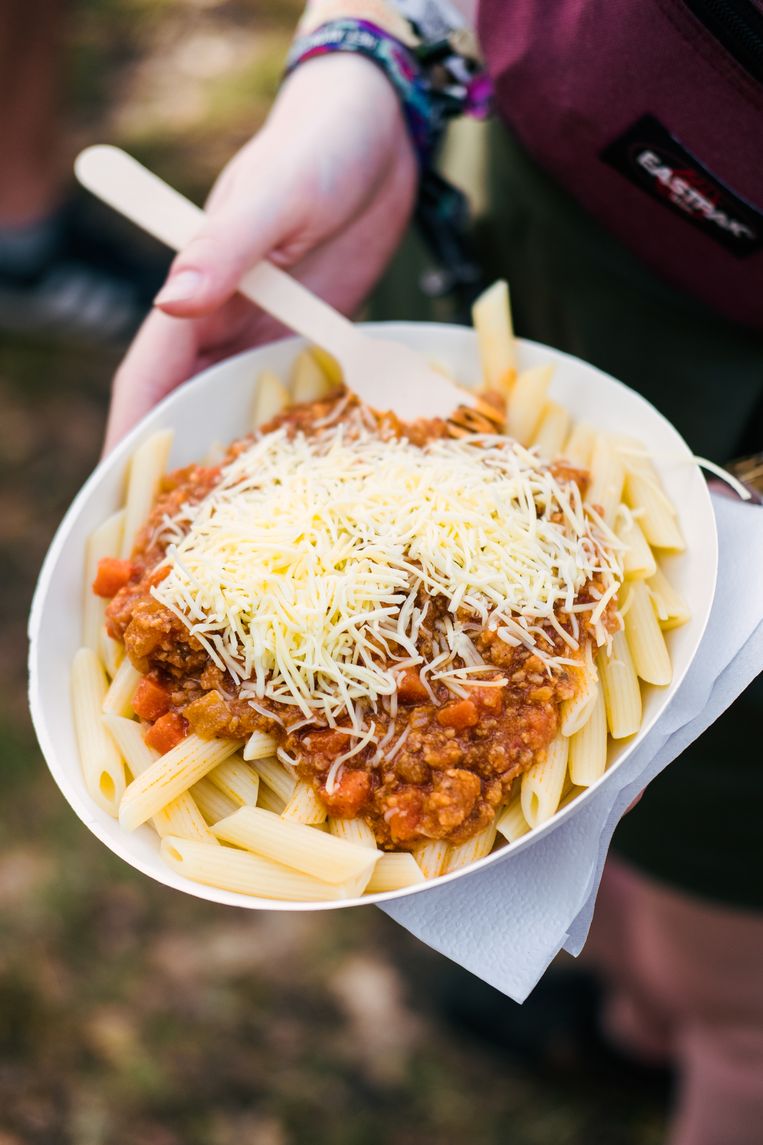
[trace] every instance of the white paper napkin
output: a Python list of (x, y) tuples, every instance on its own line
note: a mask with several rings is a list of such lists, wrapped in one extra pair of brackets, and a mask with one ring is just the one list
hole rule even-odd
[(713, 499), (718, 528), (719, 564), (716, 594), (707, 628), (694, 662), (671, 703), (635, 753), (617, 770), (617, 782), (606, 783), (574, 817), (505, 863), (497, 862), (485, 870), (422, 894), (388, 903), (382, 909), (417, 937), (520, 1003), (526, 998), (560, 949), (579, 954), (587, 936), (602, 870), (615, 826), (638, 792), (711, 725), (763, 668), (763, 510), (719, 495)]

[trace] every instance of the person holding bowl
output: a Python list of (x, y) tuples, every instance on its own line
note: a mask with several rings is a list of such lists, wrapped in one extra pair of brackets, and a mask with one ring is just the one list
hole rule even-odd
[[(495, 208), (482, 233), (486, 276), (510, 278), (518, 332), (586, 358), (640, 391), (668, 417), (699, 452), (720, 462), (761, 449), (763, 441), (763, 178), (759, 144), (763, 125), (763, 13), (752, 0), (728, 8), (698, 0), (653, 0), (608, 6), (566, 0), (558, 5), (449, 2), (445, 0), (318, 0), (308, 6), (290, 56), (289, 73), (265, 125), (224, 168), (208, 200), (206, 226), (181, 252), (115, 379), (107, 448), (166, 393), (200, 369), (277, 334), (274, 324), (235, 293), (245, 270), (267, 256), (348, 314), (371, 293), (402, 240), (418, 199), (436, 187), (430, 168), (445, 118), (454, 113), (484, 113), (487, 89), (470, 33), (477, 30), (500, 122), (492, 138), (490, 187)], [(753, 1145), (763, 1118), (763, 999), (758, 972), (763, 954), (758, 821), (753, 808), (761, 789), (756, 733), (763, 713), (761, 679), (659, 780), (618, 832), (602, 888), (589, 946), (611, 987), (606, 1022), (611, 1036), (638, 1057), (677, 1065), (682, 1083), (669, 1139), (673, 1145)]]

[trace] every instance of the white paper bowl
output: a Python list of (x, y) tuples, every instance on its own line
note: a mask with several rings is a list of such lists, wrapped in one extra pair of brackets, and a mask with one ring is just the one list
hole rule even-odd
[[(524, 847), (542, 846), (546, 835), (583, 805), (593, 789), (608, 782), (617, 764), (633, 751), (673, 697), (696, 652), (710, 612), (716, 579), (717, 547), (714, 517), (706, 485), (684, 441), (663, 416), (634, 391), (576, 358), (527, 340), (520, 343), (521, 368), (552, 360), (557, 364), (551, 393), (576, 417), (601, 428), (631, 435), (645, 442), (678, 513), (688, 549), (665, 563), (671, 578), (688, 603), (693, 617), (685, 626), (667, 634), (675, 673), (668, 689), (646, 688), (643, 723), (638, 736), (611, 749), (609, 769), (595, 785), (550, 820), (515, 843), (469, 867), (418, 887), (339, 902), (295, 903), (260, 899), (200, 885), (175, 874), (160, 861), (157, 836), (149, 826), (130, 834), (91, 801), (84, 786), (75, 739), (69, 685), (71, 659), (81, 643), (84, 545), (91, 531), (122, 504), (125, 465), (138, 444), (156, 430), (171, 427), (176, 431), (170, 466), (182, 466), (205, 456), (212, 441), (227, 442), (247, 432), (256, 378), (265, 366), (285, 376), (303, 341), (290, 339), (241, 354), (209, 369), (170, 395), (98, 466), (75, 499), (56, 534), (39, 577), (30, 619), (30, 706), (38, 738), (53, 777), (77, 815), (101, 841), (130, 864), (161, 883), (211, 901), (255, 909), (320, 910), (383, 901), (418, 893), (492, 863), (508, 863)], [(397, 323), (377, 325), (373, 333), (402, 341), (448, 366), (459, 382), (475, 385), (479, 377), (476, 337), (469, 328), (447, 325)]]

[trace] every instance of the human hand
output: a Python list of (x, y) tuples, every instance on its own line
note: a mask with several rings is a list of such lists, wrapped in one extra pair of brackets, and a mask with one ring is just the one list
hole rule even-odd
[(265, 257), (286, 268), (318, 294), (346, 313), (352, 312), (375, 284), (400, 240), (412, 210), (416, 186), (416, 162), (395, 92), (377, 66), (361, 57), (336, 54), (300, 66), (286, 82), (263, 129), (232, 159), (217, 181), (207, 203), (207, 220), (201, 231), (174, 260), (169, 277), (115, 377), (105, 447), (108, 451), (142, 415), (179, 383), (210, 364), (284, 332), (281, 327), (234, 292), (245, 271)]

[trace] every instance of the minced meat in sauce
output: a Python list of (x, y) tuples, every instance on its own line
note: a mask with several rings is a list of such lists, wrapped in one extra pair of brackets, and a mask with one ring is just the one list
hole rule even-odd
[[(279, 706), (271, 720), (238, 695), (233, 680), (213, 664), (202, 645), (170, 610), (151, 597), (150, 588), (163, 576), (162, 520), (206, 496), (219, 480), (220, 468), (193, 465), (169, 474), (133, 552), (130, 579), (108, 604), (107, 623), (109, 634), (123, 642), (131, 662), (166, 692), (166, 712), (182, 717), (188, 729), (203, 737), (225, 736), (244, 739), (256, 730), (269, 732), (295, 762), (298, 774), (312, 784), (332, 817), (362, 817), (371, 826), (381, 847), (403, 849), (425, 840), (465, 841), (492, 821), (518, 776), (542, 757), (558, 730), (560, 705), (576, 693), (575, 671), (559, 666), (549, 669), (530, 648), (509, 646), (486, 628), (471, 636), (488, 668), (461, 698), (436, 680), (423, 684), (417, 669), (407, 668), (398, 675), (397, 707), (374, 715), (378, 740), (384, 734), (389, 748), (374, 762), (375, 742), (347, 761), (328, 792), (326, 784), (331, 764), (352, 742), (343, 731), (304, 722), (294, 708)], [(311, 425), (332, 410), (329, 401), (290, 410), (267, 427), (285, 424), (310, 434)], [(447, 432), (444, 421), (393, 427), (419, 445)], [(584, 489), (586, 474), (558, 462), (555, 472), (558, 480), (575, 480)], [(548, 651), (571, 656), (558, 634), (548, 628)], [(231, 446), (224, 460), (230, 461), (253, 440), (247, 437)], [(438, 597), (431, 602), (433, 616), (447, 604)], [(303, 725), (290, 731), (289, 722)]]

